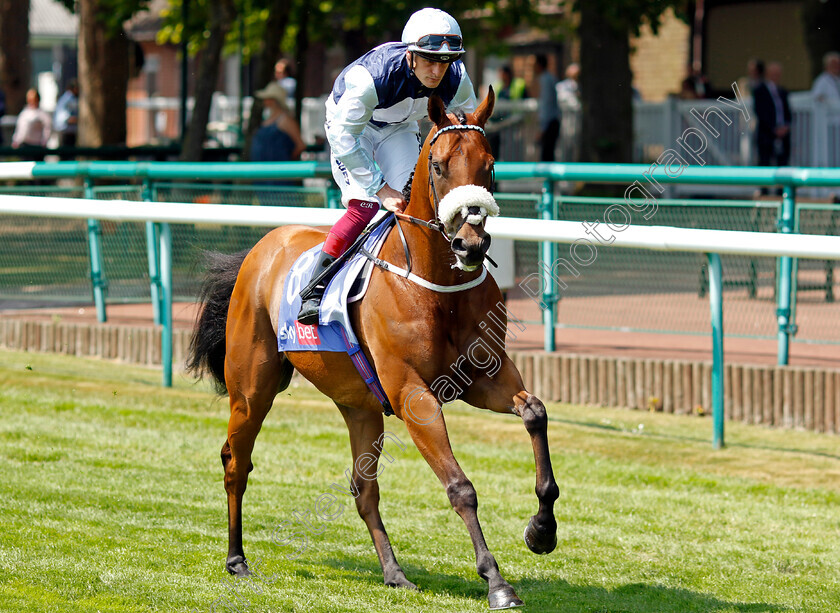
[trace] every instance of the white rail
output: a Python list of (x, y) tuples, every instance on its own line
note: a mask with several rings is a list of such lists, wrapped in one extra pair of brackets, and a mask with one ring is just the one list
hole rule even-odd
[[(612, 232), (603, 225), (598, 226), (602, 241), (587, 233), (581, 222), (540, 220), (501, 217), (488, 219), (487, 230), (494, 237), (537, 242), (548, 241), (563, 243), (586, 241), (597, 247), (603, 246), (671, 251), (821, 259), (840, 259), (840, 237), (802, 234), (786, 234), (680, 228), (661, 226), (627, 226), (622, 232)], [(291, 207), (265, 207), (245, 205), (214, 205), (187, 203), (163, 203), (116, 200), (103, 201), (84, 199), (5, 195), (0, 198), (0, 214), (14, 214), (35, 216), (164, 223), (206, 223), (238, 226), (331, 225), (343, 214), (343, 210)], [(615, 239), (608, 245), (603, 244), (612, 237)]]

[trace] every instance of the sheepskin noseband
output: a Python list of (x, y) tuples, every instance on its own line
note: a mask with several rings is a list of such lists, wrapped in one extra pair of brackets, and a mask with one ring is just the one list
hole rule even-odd
[[(499, 212), (499, 207), (491, 193), (486, 188), (476, 185), (463, 185), (453, 189), (439, 202), (438, 215), (440, 220), (446, 227), (450, 227), (456, 216), (460, 213), (465, 223), (476, 225), (482, 223), (487, 216), (497, 216)], [(479, 209), (478, 213), (470, 214), (469, 209), (474, 206)]]

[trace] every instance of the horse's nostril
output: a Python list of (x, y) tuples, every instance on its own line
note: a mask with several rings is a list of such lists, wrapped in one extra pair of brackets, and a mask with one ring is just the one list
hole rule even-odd
[(451, 245), (452, 250), (457, 253), (464, 253), (467, 251), (465, 241), (464, 239), (457, 237), (452, 240)]

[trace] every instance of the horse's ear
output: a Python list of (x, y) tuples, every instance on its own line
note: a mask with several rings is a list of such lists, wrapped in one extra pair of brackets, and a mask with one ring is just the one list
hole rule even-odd
[(451, 124), (451, 120), (448, 118), (444, 104), (441, 98), (435, 94), (429, 97), (428, 108), (428, 115), (430, 120), (440, 129)]
[(492, 85), (489, 88), (487, 97), (482, 102), (473, 114), (473, 118), (477, 125), (483, 127), (492, 114), (495, 102), (495, 94)]

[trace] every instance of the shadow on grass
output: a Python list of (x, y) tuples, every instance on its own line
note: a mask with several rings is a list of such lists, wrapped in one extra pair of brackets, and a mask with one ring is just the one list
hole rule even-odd
[[(526, 579), (512, 582), (513, 587), (526, 604), (528, 610), (545, 613), (771, 613), (791, 610), (787, 606), (778, 604), (731, 602), (693, 591), (654, 584), (634, 583), (610, 589), (594, 585), (574, 585), (562, 580), (541, 580)], [(449, 574), (434, 572), (410, 564), (403, 566), (406, 576), (427, 594), (442, 594), (474, 600), (478, 606), (486, 606), (487, 584), (479, 578), (471, 579)], [(351, 557), (338, 558), (334, 557), (320, 561), (325, 565), (343, 571), (344, 577), (373, 585), (382, 585), (382, 574), (378, 563)]]
[[(711, 439), (711, 431), (708, 437), (703, 437), (645, 432), (639, 432), (630, 428), (586, 420), (578, 420), (549, 417), (547, 421), (596, 430), (603, 430), (611, 432), (636, 435), (647, 439), (666, 440), (685, 442), (710, 443)], [(754, 449), (784, 453), (790, 453), (836, 460), (840, 460), (840, 455), (825, 452), (779, 446), (727, 442), (726, 446), (732, 448)]]

